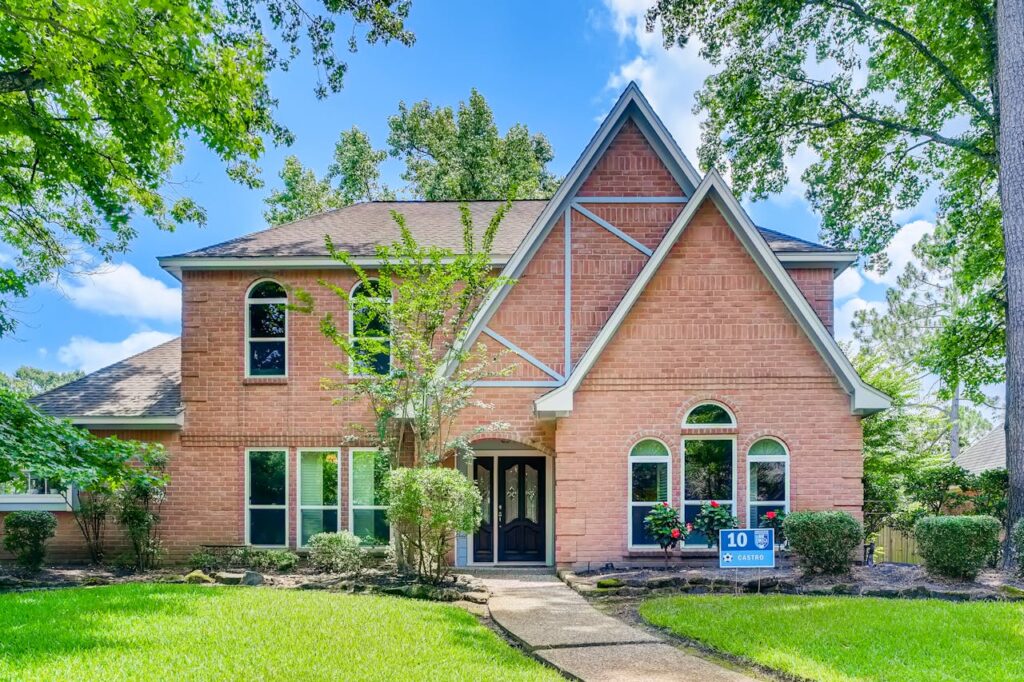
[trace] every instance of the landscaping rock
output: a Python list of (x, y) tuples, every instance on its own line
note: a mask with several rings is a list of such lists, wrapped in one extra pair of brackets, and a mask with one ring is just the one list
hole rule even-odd
[(861, 592), (861, 596), (884, 598), (896, 598), (900, 596), (900, 591), (893, 589), (866, 589)]
[(461, 608), (478, 617), (489, 617), (489, 611), (486, 605), (466, 600), (453, 601), (453, 606)]
[(486, 604), (490, 595), (486, 592), (466, 592), (461, 595), (462, 599), (476, 604)]
[(256, 586), (264, 584), (264, 578), (262, 574), (254, 571), (246, 571), (243, 575), (240, 585), (249, 586)]
[(999, 594), (1010, 600), (1016, 601), (1019, 600), (1024, 600), (1024, 589), (1020, 589), (1009, 585), (1003, 585), (998, 588)]
[(195, 570), (184, 576), (183, 581), (188, 584), (211, 584), (215, 582), (214, 579), (204, 573), (200, 570)]
[(606, 578), (598, 580), (596, 584), (598, 588), (613, 588), (622, 587), (624, 583), (621, 579), (617, 578)]
[(214, 574), (214, 580), (220, 584), (229, 585), (240, 585), (244, 577), (244, 573), (219, 572)]

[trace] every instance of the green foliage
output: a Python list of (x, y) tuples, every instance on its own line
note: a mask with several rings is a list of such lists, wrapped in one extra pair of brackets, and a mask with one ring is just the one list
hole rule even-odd
[(3, 540), (4, 548), (15, 555), (17, 563), (24, 568), (34, 572), (41, 569), (45, 556), (45, 542), (54, 536), (57, 526), (56, 518), (52, 513), (44, 511), (15, 511), (5, 515), (3, 519), (4, 533)]
[(701, 55), (717, 68), (698, 95), (698, 111), (706, 114), (699, 156), (702, 165), (728, 171), (735, 189), (756, 199), (782, 190), (789, 179), (786, 161), (805, 148), (816, 158), (802, 175), (812, 207), (821, 214), (824, 237), (831, 245), (858, 250), (868, 258), (868, 265), (882, 271), (888, 267), (883, 251), (898, 228), (893, 216), (917, 205), (932, 192), (938, 193), (939, 224), (932, 246), (936, 262), (955, 263), (953, 281), (959, 298), (954, 314), (934, 317), (940, 328), (918, 358), (950, 388), (962, 384), (969, 393), (1002, 379), (1006, 297), (996, 141), (1000, 102), (996, 89), (996, 2), (949, 3), (942, 0), (815, 1), (807, 0), (659, 0), (647, 16), (650, 30), (659, 22), (667, 44), (697, 41)]
[(1018, 574), (1024, 578), (1024, 518), (1015, 524), (1010, 534), (1011, 544), (1011, 549), (1014, 553)]
[(813, 512), (809, 511), (800, 511), (788, 514), (783, 525), (790, 548), (807, 571), (831, 574), (840, 574), (848, 572), (852, 564), (852, 553), (861, 543), (863, 536), (863, 528), (849, 513), (834, 511)]
[(285, 573), (292, 571), (298, 564), (299, 556), (292, 551), (283, 549), (258, 549), (250, 547), (243, 547), (229, 551), (225, 560), (226, 565), (237, 568), (245, 568), (257, 571), (274, 571)]
[(137, 477), (117, 489), (116, 512), (118, 521), (124, 528), (130, 542), (137, 571), (148, 570), (157, 566), (162, 554), (162, 548), (158, 532), (160, 518), (159, 511), (165, 496), (167, 479), (158, 477)]
[(279, 173), (284, 186), (280, 189), (276, 189), (264, 200), (269, 208), (263, 214), (269, 225), (279, 225), (297, 220), (307, 216), (324, 212), (341, 207), (345, 205), (327, 180), (319, 180), (312, 169), (304, 168), (296, 156), (290, 155), (285, 158), (284, 165)]
[(1008, 517), (1009, 478), (1006, 469), (995, 469), (985, 471), (975, 476), (971, 489), (971, 504), (975, 514), (991, 516), (999, 520), (1001, 525), (1006, 528)]
[(650, 512), (643, 520), (644, 526), (649, 535), (654, 538), (664, 552), (666, 564), (668, 563), (669, 551), (685, 540), (687, 532), (684, 528), (677, 510), (666, 502), (654, 506)]
[(1001, 525), (998, 520), (990, 516), (933, 516), (920, 519), (914, 526), (914, 534), (919, 552), (924, 560), (926, 569), (929, 573), (947, 578), (972, 580), (986, 563), (994, 559), (998, 553)]
[(709, 548), (714, 547), (718, 542), (719, 530), (738, 528), (738, 521), (727, 509), (716, 502), (713, 501), (702, 505), (693, 523), (695, 529), (705, 534)]
[(786, 512), (776, 512), (770, 511), (760, 517), (758, 525), (759, 528), (770, 528), (774, 529), (774, 538), (776, 544), (781, 545), (786, 542), (784, 527), (784, 523), (787, 516)]
[(454, 534), (460, 532), (470, 535), (476, 532), (481, 520), (481, 496), (475, 484), (457, 470), (437, 467), (421, 468), (399, 468), (392, 471), (387, 483), (389, 495), (388, 519), (399, 532), (405, 555), (414, 557), (416, 573), (421, 580), (438, 584), (446, 575), (449, 569), (448, 556)]
[(85, 376), (83, 372), (76, 370), (65, 372), (58, 372), (45, 370), (28, 366), (21, 366), (15, 372), (12, 377), (0, 371), (0, 387), (5, 387), (23, 397), (30, 397), (53, 389)]
[(357, 27), (364, 27), (367, 43), (415, 40), (403, 25), (411, 3), (407, 0), (322, 0), (318, 3), (297, 3), (290, 0), (233, 0), (229, 2), (167, 2), (163, 0), (86, 0), (73, 5), (45, 0), (8, 0), (0, 5), (0, 237), (17, 252), (15, 264), (0, 269), (0, 337), (15, 328), (10, 299), (27, 296), (29, 287), (82, 264), (82, 246), (107, 258), (126, 250), (136, 233), (139, 215), (167, 231), (184, 222), (205, 222), (205, 211), (173, 182), (172, 170), (183, 158), (186, 138), (201, 143), (227, 165), (229, 177), (252, 186), (258, 184), (256, 162), (267, 140), (290, 144), (293, 134), (272, 118), (277, 103), (267, 86), (269, 73), (287, 68), (301, 47), (307, 47), (318, 73), (317, 95), (341, 89), (347, 65), (335, 55), (335, 38), (350, 31), (349, 50), (357, 49)]
[(907, 492), (911, 500), (918, 504), (930, 514), (935, 515), (946, 513), (953, 513), (964, 506), (969, 499), (967, 492), (974, 485), (974, 478), (972, 474), (954, 463), (944, 463), (924, 468), (911, 470), (906, 477)]
[(207, 549), (201, 549), (191, 553), (187, 562), (188, 567), (195, 571), (206, 572), (211, 572), (220, 569), (224, 564), (223, 556)]
[(344, 531), (339, 533), (321, 533), (313, 535), (309, 540), (309, 561), (312, 566), (319, 571), (333, 573), (358, 574), (364, 566), (365, 560), (365, 552), (360, 546), (362, 541), (350, 532)]

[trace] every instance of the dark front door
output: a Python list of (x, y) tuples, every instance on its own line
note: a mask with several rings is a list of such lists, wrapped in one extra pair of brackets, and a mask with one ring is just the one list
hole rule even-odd
[(473, 459), (474, 481), (480, 493), (482, 501), (482, 521), (473, 539), (473, 562), (489, 563), (493, 561), (493, 536), (494, 530), (493, 517), (494, 509), (493, 500), (494, 476), (494, 459), (490, 457), (478, 457)]
[(498, 511), (498, 561), (517, 561), (542, 562), (546, 561), (545, 514), (545, 457), (499, 457), (498, 462), (497, 493)]

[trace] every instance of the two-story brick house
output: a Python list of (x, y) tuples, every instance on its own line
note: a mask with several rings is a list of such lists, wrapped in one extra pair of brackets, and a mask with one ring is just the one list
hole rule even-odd
[[(510, 429), (478, 439), (476, 459), (460, 465), (478, 484), (485, 497), (484, 524), (474, 537), (458, 538), (458, 564), (525, 563), (590, 565), (641, 559), (654, 549), (642, 526), (643, 515), (660, 500), (680, 506), (690, 521), (703, 501), (718, 500), (748, 526), (770, 509), (842, 509), (858, 515), (862, 501), (860, 417), (885, 408), (889, 400), (860, 379), (832, 337), (834, 279), (856, 256), (754, 226), (717, 172), (700, 177), (634, 84), (629, 85), (550, 201), (516, 201), (501, 228), (494, 250), (495, 265), (516, 280), (487, 299), (475, 318), (469, 340), (510, 349), (515, 371), (478, 386), (476, 395), (495, 409), (465, 413), (465, 425), (502, 420)], [(297, 285), (315, 294), (317, 306), (347, 321), (350, 310), (316, 283), (321, 278), (351, 290), (357, 279), (325, 252), (325, 234), (372, 270), (375, 244), (392, 242), (398, 234), (389, 211), (401, 211), (420, 242), (460, 248), (458, 204), (444, 202), (373, 202), (351, 206), (160, 261), (183, 285), (182, 337), (36, 398), (37, 406), (99, 432), (161, 441), (169, 451), (172, 482), (163, 511), (163, 541), (179, 558), (201, 544), (249, 544), (301, 548), (313, 532), (342, 529), (385, 539), (389, 528), (378, 496), (370, 442), (347, 443), (357, 424), (370, 424), (369, 409), (357, 403), (335, 404), (319, 383), (339, 354), (319, 332), (317, 317), (286, 311), (287, 291)], [(71, 555), (80, 545), (70, 522), (63, 518), (57, 548)], [(485, 225), (498, 203), (472, 202), (476, 225)], [(0, 497), (0, 512), (27, 501)]]

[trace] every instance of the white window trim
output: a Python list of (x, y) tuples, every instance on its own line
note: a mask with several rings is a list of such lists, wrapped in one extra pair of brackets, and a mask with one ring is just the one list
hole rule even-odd
[[(336, 510), (338, 514), (338, 530), (341, 531), (341, 505), (343, 488), (342, 487), (342, 453), (340, 449), (334, 448), (297, 448), (296, 453), (296, 531), (296, 547), (303, 550), (309, 546), (303, 543), (302, 512), (306, 510)], [(302, 505), (302, 453), (334, 453), (337, 458), (337, 495), (338, 499), (336, 505)]]
[[(288, 377), (289, 364), (288, 339), (289, 329), (288, 298), (251, 299), (250, 296), (253, 289), (260, 284), (267, 282), (272, 282), (284, 289), (283, 285), (275, 279), (269, 278), (262, 278), (252, 283), (246, 291), (244, 307), (245, 311), (244, 329), (245, 341), (245, 378), (271, 379)], [(250, 323), (250, 307), (255, 304), (284, 304), (285, 322), (285, 333), (283, 337), (250, 337), (251, 328)], [(252, 358), (251, 347), (251, 342), (281, 342), (284, 341), (284, 373), (280, 375), (253, 375), (251, 371), (251, 362)]]
[[(728, 406), (718, 401), (712, 400), (706, 400), (692, 406), (685, 414), (681, 425), (683, 429), (737, 429), (737, 421), (734, 413)], [(692, 424), (688, 423), (689, 416), (698, 408), (707, 405), (713, 405), (722, 408), (730, 417), (732, 423), (726, 424)]]
[[(354, 513), (357, 507), (354, 503), (354, 457), (356, 453), (370, 452), (374, 453), (378, 453), (378, 448), (366, 447), (354, 447), (349, 449), (348, 465), (348, 531), (354, 534)], [(389, 505), (358, 505), (358, 510), (387, 510)], [(389, 522), (389, 534), (393, 536)]]
[[(729, 504), (734, 517), (737, 511), (738, 473), (738, 459), (737, 436), (733, 434), (710, 434), (706, 435), (688, 435), (681, 438), (680, 451), (681, 472), (680, 485), (680, 516), (685, 526), (685, 510), (687, 504), (704, 504), (714, 501), (720, 504)], [(686, 441), (705, 441), (707, 440), (727, 440), (732, 442), (732, 499), (711, 499), (695, 500), (686, 498), (685, 478), (686, 464)], [(706, 550), (706, 547), (684, 546), (680, 547), (684, 551)], [(737, 517), (742, 527), (743, 520)]]
[[(353, 303), (354, 295), (358, 288), (362, 285), (362, 281), (358, 280), (353, 286), (349, 293), (348, 316), (348, 335), (350, 347), (353, 347), (357, 340), (384, 341), (389, 342), (389, 372), (394, 360), (390, 336), (384, 337), (376, 337), (366, 336), (356, 337), (354, 327), (354, 320), (355, 316)], [(357, 374), (353, 358), (349, 356), (349, 378), (368, 378), (375, 375), (369, 374)], [(379, 278), (369, 277), (369, 281), (374, 282), (379, 282)], [(383, 300), (383, 297), (367, 297), (373, 300)], [(390, 300), (393, 305), (393, 293)]]
[[(262, 548), (288, 548), (290, 544), (290, 521), (288, 510), (290, 499), (288, 480), (290, 476), (290, 449), (275, 447), (254, 447), (245, 449), (245, 477), (244, 494), (245, 516), (244, 520), (245, 526), (244, 531), (245, 545)], [(285, 493), (286, 497), (284, 505), (275, 504), (271, 505), (262, 504), (250, 505), (250, 456), (251, 452), (283, 452), (285, 456)], [(250, 535), (250, 513), (251, 509), (283, 509), (285, 513), (285, 545), (252, 545)]]
[[(673, 457), (670, 446), (659, 438), (646, 437), (638, 440), (630, 446), (627, 456), (627, 546), (629, 550), (640, 550), (661, 549), (659, 545), (638, 545), (633, 543), (633, 508), (639, 506), (651, 506), (666, 502), (672, 505), (672, 461)], [(668, 499), (654, 502), (636, 502), (632, 500), (633, 486), (632, 468), (634, 463), (667, 463)], [(647, 455), (643, 456), (633, 456), (632, 451), (639, 444), (648, 440), (658, 442), (664, 446), (668, 454), (664, 456)]]
[[(0, 493), (0, 511), (30, 511), (34, 510), (57, 511), (72, 511), (71, 501), (75, 499), (74, 486), (68, 486), (67, 496), (51, 492), (42, 494), (30, 493)], [(25, 475), (27, 480), (31, 475)]]
[[(785, 462), (785, 499), (783, 504), (786, 515), (790, 512), (790, 498), (791, 494), (790, 485), (791, 481), (790, 466), (790, 453), (788, 448), (782, 440), (771, 436), (764, 436), (756, 439), (747, 450), (747, 513), (745, 521), (748, 526), (750, 522), (750, 512), (754, 506), (781, 506), (776, 502), (754, 502), (751, 493), (751, 484), (752, 478), (751, 474), (752, 464), (758, 462)], [(750, 449), (759, 442), (765, 440), (775, 441), (781, 445), (785, 454), (781, 455), (750, 455)]]

